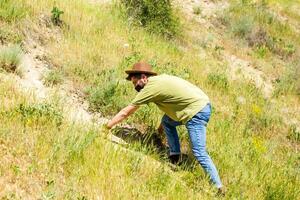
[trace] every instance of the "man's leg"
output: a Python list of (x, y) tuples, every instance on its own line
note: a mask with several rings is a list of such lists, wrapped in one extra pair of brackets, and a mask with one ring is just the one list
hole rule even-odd
[(172, 163), (175, 163), (179, 161), (180, 151), (180, 146), (179, 139), (176, 127), (177, 126), (182, 124), (173, 120), (169, 117), (166, 115), (164, 115), (161, 122), (167, 137), (167, 139), (170, 151), (170, 159)]
[(192, 150), (194, 155), (204, 170), (209, 176), (211, 181), (217, 188), (221, 188), (222, 184), (217, 170), (213, 162), (208, 154), (206, 150), (206, 125), (209, 120), (210, 116), (210, 105), (208, 105), (190, 120), (187, 122), (186, 126), (188, 130), (192, 146)]

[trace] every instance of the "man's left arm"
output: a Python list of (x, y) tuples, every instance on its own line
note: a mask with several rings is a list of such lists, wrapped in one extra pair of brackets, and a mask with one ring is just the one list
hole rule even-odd
[(110, 129), (115, 125), (119, 123), (135, 112), (139, 107), (140, 106), (134, 105), (128, 105), (128, 106), (124, 108), (110, 120), (107, 124), (107, 128)]

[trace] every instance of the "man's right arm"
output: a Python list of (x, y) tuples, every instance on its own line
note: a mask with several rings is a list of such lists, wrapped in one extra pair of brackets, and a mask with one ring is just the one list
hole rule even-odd
[(128, 105), (128, 106), (124, 108), (110, 120), (107, 124), (107, 128), (111, 129), (113, 126), (119, 123), (135, 112), (139, 107), (140, 106), (132, 105)]

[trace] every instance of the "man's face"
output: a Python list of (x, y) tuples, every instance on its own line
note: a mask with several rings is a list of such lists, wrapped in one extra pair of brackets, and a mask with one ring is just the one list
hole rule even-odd
[(139, 92), (143, 89), (147, 82), (147, 76), (143, 75), (142, 74), (140, 79), (136, 78), (138, 77), (132, 76), (131, 78), (131, 82), (132, 82), (134, 86), (136, 91)]

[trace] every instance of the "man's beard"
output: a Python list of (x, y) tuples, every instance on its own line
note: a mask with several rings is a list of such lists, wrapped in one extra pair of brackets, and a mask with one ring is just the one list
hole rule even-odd
[(144, 88), (144, 85), (137, 84), (135, 87), (135, 89), (138, 93), (139, 92)]

